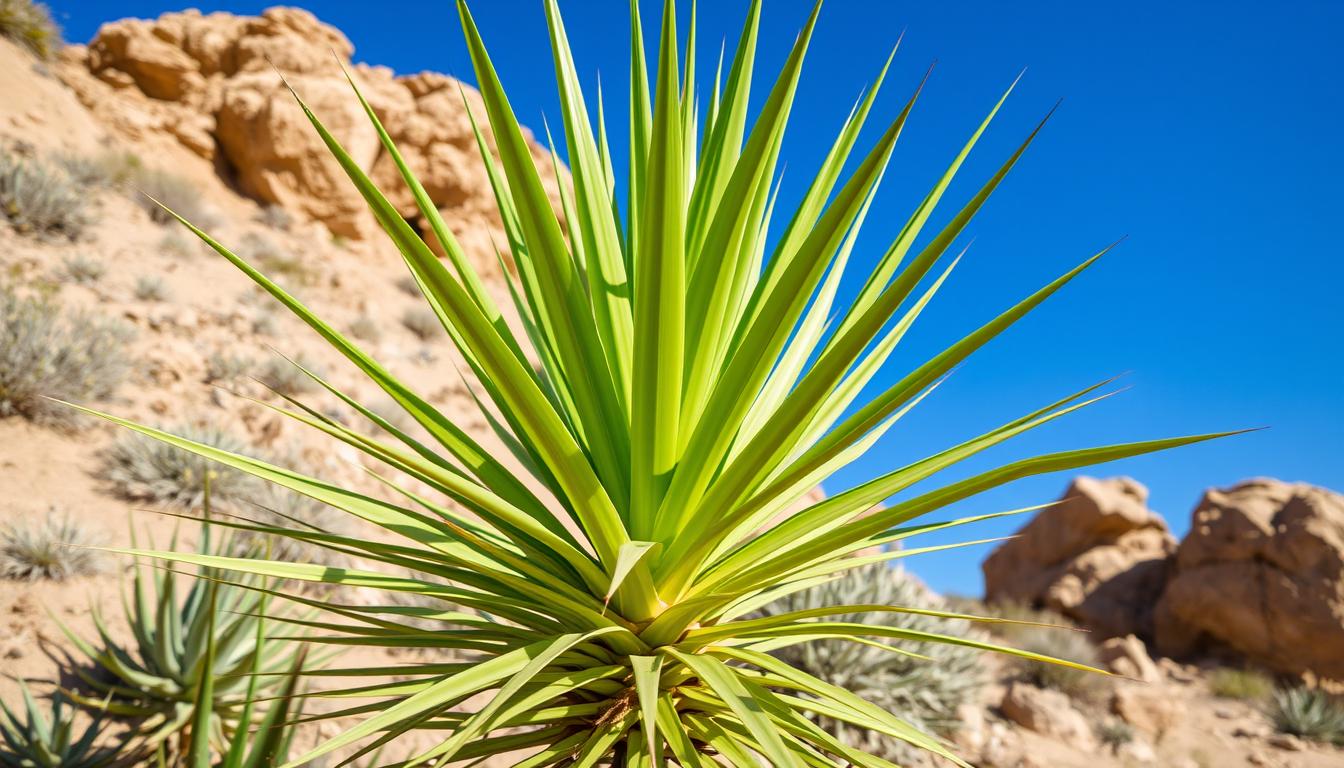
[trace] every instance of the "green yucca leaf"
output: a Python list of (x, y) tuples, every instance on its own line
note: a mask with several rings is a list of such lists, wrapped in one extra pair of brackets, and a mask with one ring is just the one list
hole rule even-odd
[[(364, 493), (101, 413), (118, 424), (330, 505), (382, 530), (379, 538), (233, 519), (216, 525), (330, 548), (361, 561), (351, 569), (155, 548), (128, 552), (240, 576), (253, 600), (289, 600), (301, 610), (268, 617), (269, 643), (453, 651), (464, 657), (323, 670), (274, 662), (214, 684), (237, 694), (238, 710), (272, 698), (273, 725), (343, 717), (358, 721), (286, 765), (299, 765), (336, 752), (370, 755), (415, 730), (430, 735), (430, 743), (398, 765), (448, 765), (521, 750), (520, 766), (891, 766), (840, 741), (818, 723), (844, 722), (961, 764), (939, 740), (901, 717), (771, 656), (801, 643), (842, 643), (917, 660), (931, 644), (1075, 665), (965, 637), (846, 618), (867, 612), (985, 621), (937, 609), (881, 604), (843, 605), (759, 617), (754, 611), (863, 567), (984, 541), (870, 550), (1038, 507), (979, 516), (929, 515), (1014, 480), (1196, 443), (1222, 434), (1141, 441), (1039, 455), (945, 481), (964, 461), (1105, 398), (1106, 381), (927, 452), (926, 457), (796, 508), (808, 490), (871, 450), (957, 366), (1097, 263), (1104, 249), (932, 355), (896, 372), (877, 393), (866, 394), (959, 264), (969, 226), (1042, 130), (1039, 123), (935, 232), (925, 229), (1014, 86), (1001, 94), (849, 297), (843, 295), (875, 196), (928, 77), (927, 72), (869, 148), (858, 141), (893, 66), (894, 50), (839, 127), (826, 155), (797, 202), (779, 199), (782, 146), (820, 9), (814, 7), (758, 108), (752, 102), (762, 3), (750, 1), (734, 53), (720, 56), (711, 92), (699, 90), (694, 8), (683, 49), (674, 0), (663, 2), (656, 57), (648, 58), (638, 2), (631, 2), (628, 195), (618, 201), (607, 115), (585, 95), (558, 0), (543, 0), (564, 134), (551, 140), (552, 164), (564, 149), (571, 177), (556, 212), (467, 3), (458, 10), (485, 113), (468, 115), (503, 225), (498, 286), (478, 275), (373, 110), (350, 84), (446, 258), (446, 265), (300, 98), (298, 106), (380, 223), (465, 362), (462, 378), (494, 435), (470, 436), (306, 306), (205, 232), (182, 223), (299, 317), (388, 395), (430, 436), (421, 441), (311, 371), (320, 387), (383, 430), (369, 435), (290, 395), (264, 405), (361, 453), (384, 492)], [(124, 653), (105, 653), (99, 661), (118, 675), (107, 711), (130, 714), (126, 691), (183, 696)], [(243, 636), (142, 620), (132, 624), (142, 646), (159, 630), (208, 659)], [(362, 588), (387, 599), (355, 604), (280, 590), (271, 580)], [(176, 603), (171, 579), (160, 574), (155, 598), (137, 589), (132, 615), (150, 617)], [(202, 665), (156, 651), (154, 666), (185, 676)], [(289, 703), (303, 695), (336, 703), (335, 711), (304, 715)], [(511, 327), (497, 304), (505, 290), (520, 321)], [(194, 593), (187, 605), (204, 612), (213, 589)], [(325, 681), (302, 694), (299, 677)], [(275, 745), (281, 731), (256, 731)]]

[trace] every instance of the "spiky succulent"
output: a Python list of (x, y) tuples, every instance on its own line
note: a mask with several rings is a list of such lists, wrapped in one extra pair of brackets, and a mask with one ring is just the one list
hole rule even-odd
[(104, 723), (101, 714), (97, 714), (79, 730), (77, 720), (79, 710), (58, 692), (50, 698), (49, 711), (45, 712), (33, 696), (25, 681), (20, 681), (24, 707), (23, 719), (0, 700), (0, 765), (4, 768), (112, 768), (131, 764), (136, 754), (135, 746), (109, 746), (100, 741)]
[[(922, 730), (948, 736), (956, 727), (958, 706), (972, 702), (985, 681), (979, 650), (971, 647), (933, 642), (916, 642), (901, 646), (902, 653), (836, 638), (782, 647), (772, 654), (794, 667), (861, 696), (889, 712), (895, 712)], [(848, 605), (890, 605), (925, 611), (945, 611), (943, 602), (903, 568), (891, 568), (885, 561), (855, 567), (834, 580), (784, 597), (759, 611), (761, 617)], [(832, 718), (818, 715), (815, 720), (845, 744), (905, 766), (928, 764), (920, 753), (906, 742)], [(833, 616), (831, 620), (874, 624), (932, 634), (984, 636), (969, 632), (968, 623), (925, 613), (881, 612)]]
[(1298, 686), (1277, 691), (1272, 696), (1269, 707), (1269, 715), (1276, 729), (1281, 732), (1320, 742), (1344, 745), (1344, 702), (1340, 698), (1320, 689)]
[[(249, 575), (230, 582), (220, 570), (201, 567), (183, 596), (176, 570), (157, 568), (148, 577), (137, 563), (129, 596), (123, 594), (123, 606), (132, 636), (130, 643), (121, 643), (110, 630), (97, 605), (91, 611), (99, 637), (97, 646), (66, 629), (65, 633), (92, 664), (75, 670), (88, 692), (71, 694), (80, 704), (138, 720), (137, 729), (150, 743), (161, 743), (183, 732), (197, 713), (203, 692), (208, 692), (210, 743), (222, 744), (259, 693), (268, 696), (283, 682), (275, 674), (288, 669), (300, 652), (298, 645), (268, 638), (259, 631), (265, 611), (269, 581)], [(199, 550), (203, 556), (213, 551), (209, 526), (203, 524)], [(227, 541), (217, 551), (233, 551)]]
[(833, 618), (844, 614), (910, 611), (894, 604), (845, 605), (746, 619), (770, 601), (815, 586), (868, 561), (852, 553), (970, 520), (929, 523), (921, 519), (975, 494), (1036, 473), (1066, 470), (1209, 439), (1204, 435), (1068, 451), (1027, 458), (937, 485), (934, 474), (1087, 404), (1098, 384), (785, 516), (810, 488), (869, 449), (950, 370), (1092, 265), (1094, 256), (864, 399), (863, 393), (949, 273), (948, 251), (1030, 142), (1035, 130), (939, 232), (924, 227), (998, 106), (975, 131), (849, 300), (836, 301), (856, 237), (916, 97), (912, 96), (865, 156), (851, 157), (883, 78), (859, 101), (802, 198), (782, 212), (773, 194), (783, 133), (818, 12), (807, 20), (767, 97), (751, 98), (760, 3), (753, 2), (735, 55), (712, 95), (700, 94), (694, 57), (680, 62), (675, 3), (665, 2), (656, 71), (650, 83), (637, 4), (632, 4), (629, 195), (620, 202), (603, 112), (588, 109), (555, 1), (546, 0), (573, 188), (562, 186), (563, 229), (469, 11), (458, 5), (498, 160), (477, 133), (518, 274), (504, 273), (524, 334), (513, 328), (368, 104), (359, 97), (446, 263), (306, 106), (304, 112), (392, 241), (471, 372), (496, 439), (474, 437), (234, 251), (192, 226), (194, 232), (318, 333), (406, 411), (429, 437), (417, 440), (326, 382), (321, 385), (385, 431), (367, 436), (292, 398), (281, 410), (386, 465), (393, 490), (408, 476), (430, 490), (389, 501), (110, 416), (118, 423), (299, 492), (386, 529), (386, 540), (291, 529), (285, 535), (357, 556), (368, 568), (349, 568), (158, 551), (140, 554), (251, 574), (418, 594), (443, 603), (434, 628), (411, 625), (425, 610), (403, 605), (317, 606), (333, 613), (322, 638), (330, 644), (471, 650), (472, 662), (345, 669), (355, 691), (376, 701), (329, 713), (359, 720), (289, 765), (361, 744), (369, 751), (412, 730), (438, 734), (420, 760), (442, 764), (526, 749), (519, 766), (620, 764), (733, 765), (889, 765), (840, 742), (808, 718), (812, 713), (847, 722), (946, 756), (948, 750), (903, 717), (781, 661), (768, 652), (812, 640), (954, 644), (1037, 657), (970, 638)]

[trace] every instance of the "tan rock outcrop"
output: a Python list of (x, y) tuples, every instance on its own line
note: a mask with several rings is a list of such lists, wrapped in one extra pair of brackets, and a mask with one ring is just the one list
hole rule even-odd
[(1095, 479), (1081, 476), (1073, 481), (1059, 503), (1042, 511), (1011, 540), (998, 547), (982, 564), (988, 602), (1020, 602), (1057, 611), (1096, 633), (1099, 638), (1150, 634), (1152, 609), (1164, 584), (1167, 560), (1177, 546), (1162, 518), (1146, 507), (1147, 489), (1130, 478)]
[(1052, 737), (1079, 750), (1090, 751), (1096, 748), (1097, 741), (1087, 718), (1073, 706), (1068, 696), (1058, 691), (1038, 688), (1018, 682), (1010, 683), (999, 708), (1008, 719), (1027, 729)]
[[(128, 19), (105, 24), (87, 47), (74, 47), (63, 55), (60, 76), (103, 122), (130, 139), (169, 135), (193, 154), (213, 161), (245, 193), (263, 204), (275, 204), (326, 225), (334, 234), (360, 239), (377, 229), (362, 200), (333, 159), (282, 82), (282, 73), (362, 168), (371, 175), (407, 219), (429, 230), (344, 76), (348, 69), (478, 270), (488, 275), (498, 270), (494, 247), (509, 250), (468, 116), (468, 105), (479, 121), (489, 147), (494, 145), (479, 93), (451, 77), (429, 72), (399, 78), (386, 68), (350, 64), (354, 48), (344, 34), (300, 8), (270, 8), (256, 18), (189, 10), (150, 20)], [(549, 151), (532, 141), (532, 156), (555, 211), (560, 211), (559, 184)]]
[(1135, 634), (1122, 637), (1111, 638), (1100, 644), (1098, 648), (1099, 660), (1113, 673), (1148, 683), (1154, 683), (1162, 680), (1162, 672), (1149, 656), (1145, 645)]
[(1344, 679), (1344, 496), (1319, 487), (1261, 479), (1206, 493), (1194, 512), (1191, 529), (1175, 557), (1173, 570), (1157, 611), (1156, 638), (1159, 649), (1175, 656), (1224, 651), (1286, 673), (1312, 672), (1323, 677)]

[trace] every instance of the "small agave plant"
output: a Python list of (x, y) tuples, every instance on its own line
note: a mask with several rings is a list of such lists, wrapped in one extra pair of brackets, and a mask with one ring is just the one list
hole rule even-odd
[(8, 706), (0, 700), (0, 768), (113, 768), (132, 765), (134, 758), (134, 749), (107, 746), (101, 739), (104, 723), (99, 713), (80, 732), (77, 728), (78, 707), (71, 706), (60, 692), (52, 696), (48, 713), (38, 704), (25, 682), (20, 682), (25, 711), (22, 719)]
[[(122, 597), (133, 640), (128, 646), (116, 640), (96, 606), (92, 612), (100, 643), (98, 647), (66, 629), (65, 634), (92, 663), (92, 668), (75, 668), (89, 692), (69, 694), (80, 704), (138, 720), (138, 732), (151, 744), (161, 744), (183, 734), (208, 732), (208, 743), (223, 745), (240, 723), (246, 724), (257, 695), (271, 696), (282, 683), (281, 675), (302, 652), (301, 646), (266, 637), (262, 632), (270, 582), (250, 575), (230, 581), (219, 569), (200, 568), (180, 603), (179, 574), (172, 569), (155, 569), (149, 578), (137, 563), (130, 595)], [(199, 552), (233, 551), (227, 543), (214, 550), (209, 525), (203, 525)], [(208, 703), (206, 728), (191, 731), (188, 726), (201, 710), (202, 698)]]
[[(417, 439), (314, 374), (321, 387), (382, 429), (375, 436), (347, 427), (290, 395), (277, 409), (384, 464), (393, 502), (111, 416), (114, 422), (311, 497), (384, 529), (385, 540), (294, 528), (283, 535), (352, 556), (366, 565), (352, 568), (164, 551), (136, 553), (221, 571), (409, 593), (443, 603), (434, 628), (407, 621), (420, 607), (319, 605), (333, 614), (320, 639), (332, 645), (469, 650), (473, 662), (327, 670), (354, 676), (351, 687), (322, 693), (375, 699), (328, 713), (357, 721), (287, 765), (300, 765), (341, 749), (371, 751), (413, 730), (435, 736), (410, 763), (439, 765), (510, 753), (518, 766), (666, 765), (889, 766), (816, 726), (813, 714), (845, 722), (957, 761), (942, 742), (874, 703), (780, 661), (770, 651), (820, 639), (879, 644), (945, 643), (1041, 659), (969, 637), (836, 619), (846, 614), (911, 610), (890, 604), (839, 605), (747, 618), (755, 609), (869, 562), (854, 553), (975, 519), (927, 519), (962, 500), (1030, 474), (1067, 470), (1207, 440), (1207, 434), (1048, 453), (940, 483), (934, 477), (967, 459), (1094, 402), (1099, 383), (1051, 403), (787, 515), (808, 490), (867, 451), (956, 366), (1086, 270), (1102, 255), (1094, 255), (871, 394), (869, 385), (957, 264), (949, 251), (1037, 134), (1035, 129), (939, 231), (925, 230), (954, 176), (1003, 103), (997, 102), (878, 259), (852, 300), (836, 300), (861, 228), (919, 88), (864, 155), (854, 152), (887, 70), (855, 105), (801, 200), (781, 211), (775, 193), (781, 143), (819, 11), (809, 17), (752, 118), (760, 3), (752, 1), (736, 51), (711, 94), (699, 91), (695, 57), (680, 57), (675, 2), (665, 1), (655, 69), (649, 72), (637, 3), (632, 3), (628, 194), (619, 200), (604, 111), (585, 100), (556, 0), (545, 0), (573, 186), (561, 190), (566, 229), (553, 210), (518, 122), (466, 4), (458, 8), (498, 159), (476, 133), (518, 273), (503, 271), (519, 322), (515, 331), (374, 113), (355, 91), (429, 227), (423, 239), (301, 99), (300, 106), (402, 256), (425, 299), (473, 375), (494, 440), (473, 436), (243, 257), (183, 219), (184, 224), (327, 341), (400, 406), (428, 437)], [(401, 488), (404, 477), (430, 488), (426, 494)]]

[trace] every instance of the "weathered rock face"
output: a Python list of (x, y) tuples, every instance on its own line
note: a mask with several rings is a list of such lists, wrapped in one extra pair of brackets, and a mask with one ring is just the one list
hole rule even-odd
[(1344, 496), (1319, 487), (1263, 479), (1244, 482), (1226, 490), (1208, 490), (1194, 512), (1191, 530), (1180, 546), (1168, 584), (1157, 610), (1156, 639), (1160, 651), (1173, 655), (1228, 651), (1288, 674), (1309, 671), (1325, 677), (1344, 679)]
[[(353, 46), (340, 31), (323, 23), (306, 10), (272, 7), (256, 18), (190, 10), (150, 20), (127, 19), (104, 25), (87, 48), (72, 45), (64, 54), (60, 74), (85, 105), (110, 126), (133, 139), (158, 132), (171, 134), (194, 153), (215, 161), (247, 195), (322, 222), (335, 234), (358, 239), (377, 230), (363, 203), (282, 83), (281, 72), (363, 169), (383, 188), (403, 216), (427, 229), (414, 202), (347, 82), (342, 67), (350, 72), (480, 272), (496, 272), (495, 245), (508, 249), (467, 112), (470, 107), (492, 149), (493, 141), (478, 92), (449, 77), (429, 72), (400, 78), (385, 68), (350, 64)], [(556, 211), (559, 207), (559, 184), (548, 151), (532, 141), (533, 158)]]
[(1136, 634), (1142, 637), (1150, 635), (1152, 611), (1164, 585), (1167, 560), (1177, 547), (1163, 519), (1146, 507), (1147, 489), (1129, 478), (1097, 479), (1079, 476), (1070, 486), (1059, 503), (1042, 511), (1011, 540), (997, 548), (983, 563), (987, 600), (1020, 602), (1055, 610), (1105, 638)]

